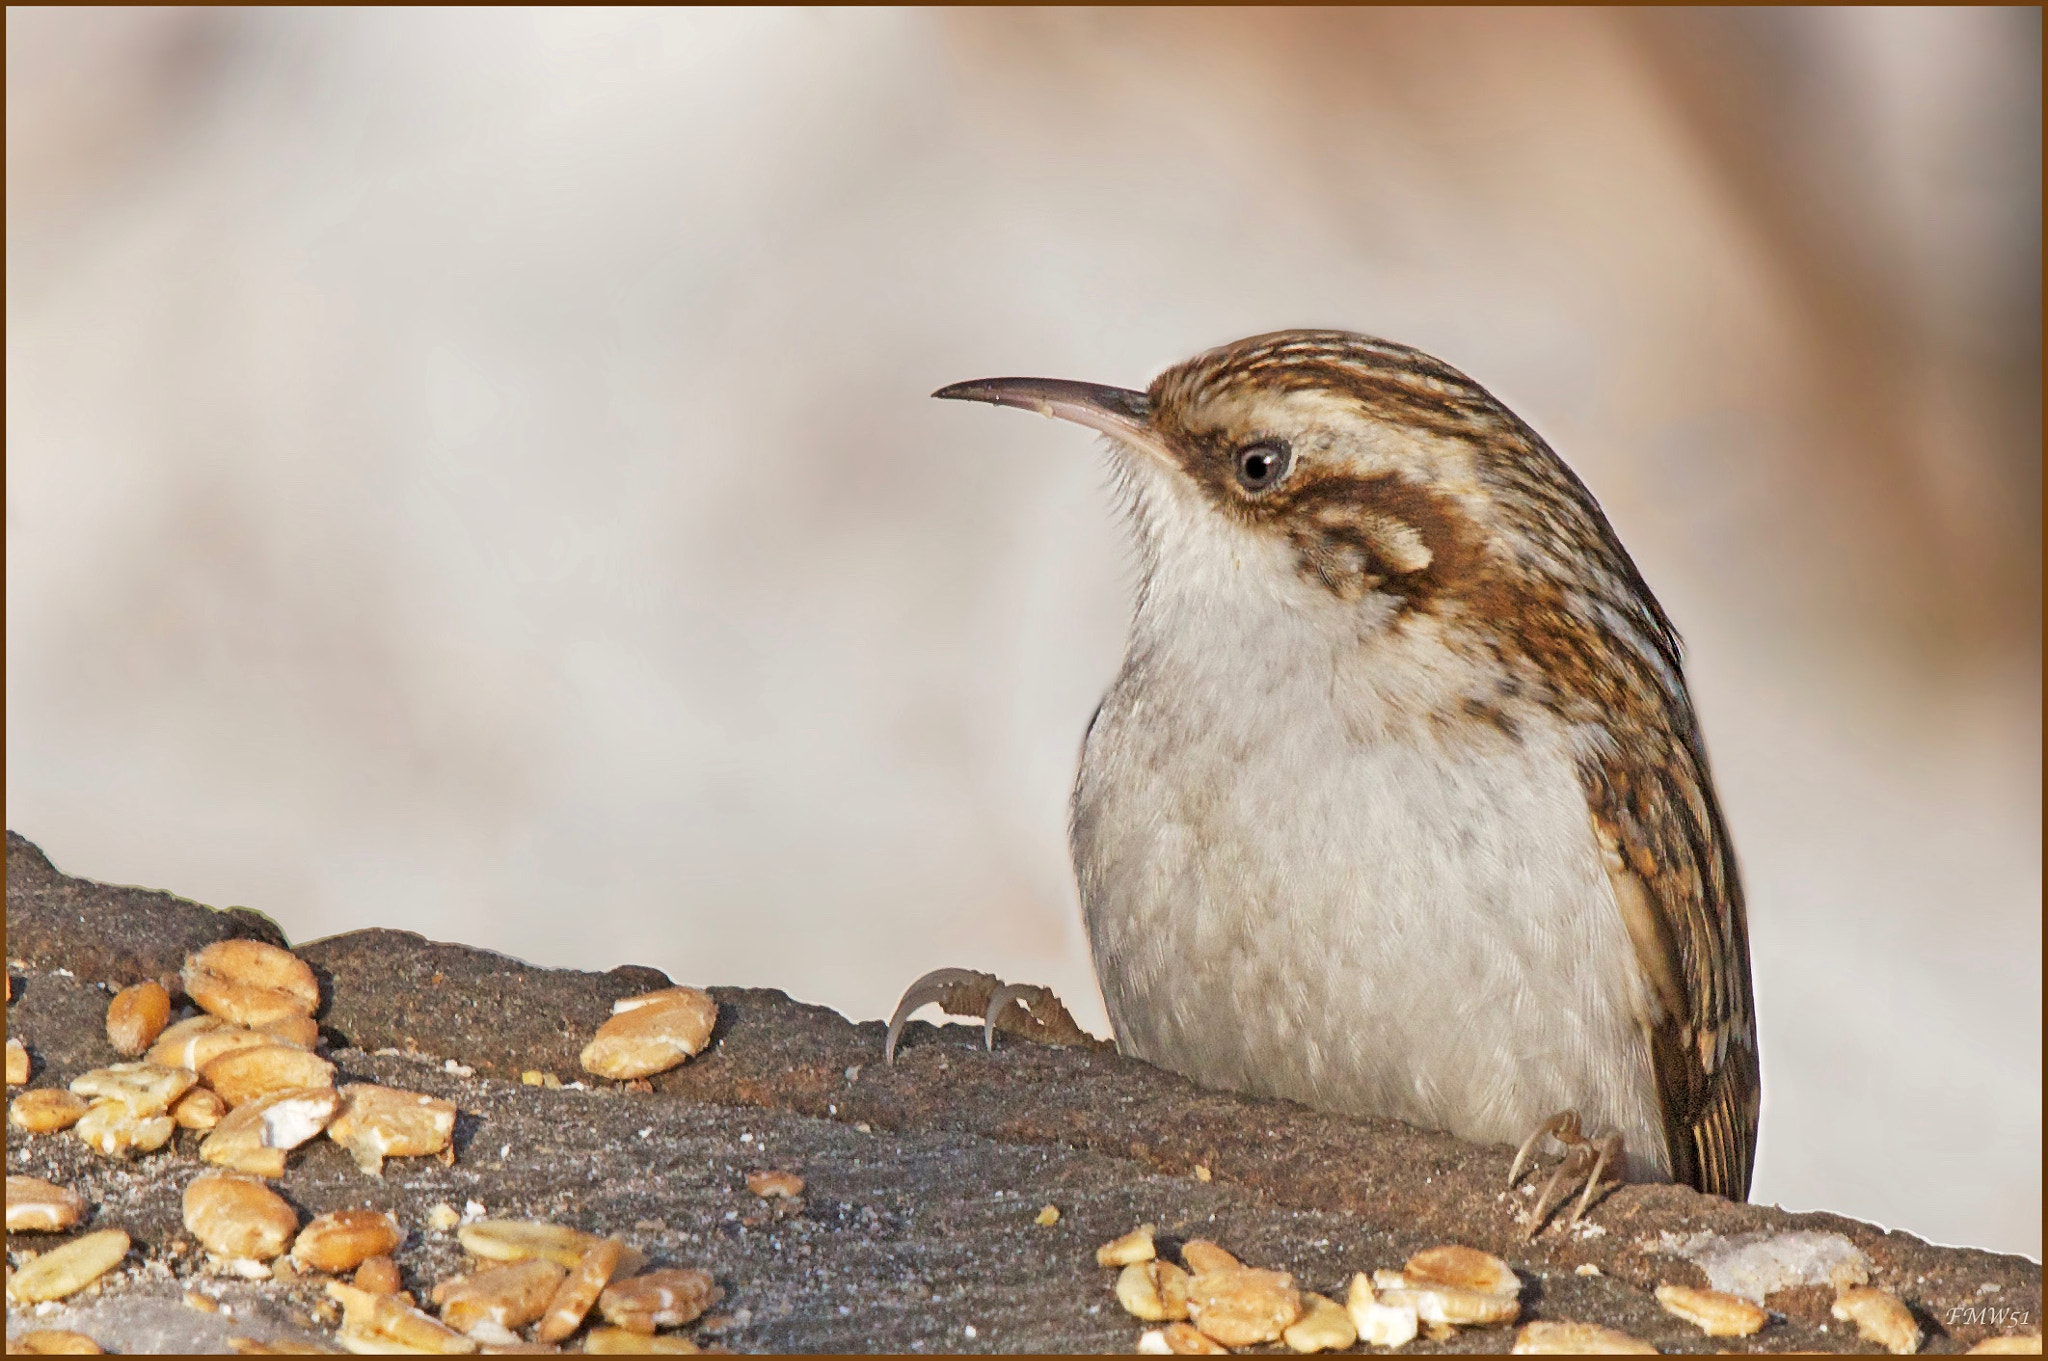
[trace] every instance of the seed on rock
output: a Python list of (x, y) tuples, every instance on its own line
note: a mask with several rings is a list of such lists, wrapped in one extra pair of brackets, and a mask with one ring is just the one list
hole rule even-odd
[(85, 1235), (43, 1253), (21, 1267), (6, 1280), (8, 1297), (19, 1303), (30, 1304), (65, 1298), (95, 1281), (123, 1259), (131, 1246), (129, 1236), (120, 1229), (107, 1229)]
[(311, 1050), (317, 1046), (319, 1039), (319, 1025), (310, 1015), (292, 1015), (258, 1025), (255, 1030), (280, 1042), (304, 1049)]
[(168, 1142), (175, 1128), (174, 1120), (167, 1114), (137, 1116), (119, 1099), (100, 1099), (92, 1102), (85, 1113), (72, 1127), (71, 1132), (89, 1147), (107, 1156), (124, 1158), (135, 1152), (154, 1152)]
[(1699, 1327), (1705, 1335), (1715, 1337), (1736, 1337), (1753, 1335), (1763, 1327), (1768, 1317), (1765, 1311), (1752, 1301), (1728, 1293), (1667, 1283), (1656, 1288), (1655, 1297), (1667, 1312)]
[(1915, 1354), (1921, 1345), (1921, 1330), (1905, 1305), (1893, 1295), (1875, 1287), (1854, 1286), (1839, 1290), (1830, 1314), (1837, 1320), (1854, 1322), (1862, 1339), (1883, 1347), (1892, 1354)]
[(1391, 1305), (1411, 1305), (1422, 1323), (1452, 1327), (1495, 1326), (1513, 1322), (1519, 1316), (1519, 1303), (1514, 1297), (1444, 1286), (1421, 1288), (1388, 1289), (1379, 1292), (1381, 1302)]
[(371, 1084), (349, 1084), (340, 1089), (342, 1107), (326, 1129), (329, 1137), (346, 1148), (360, 1167), (373, 1175), (381, 1175), (383, 1158), (390, 1156), (422, 1156), (440, 1153), (450, 1146), (456, 1113), (455, 1103), (418, 1093)]
[(88, 1111), (88, 1103), (84, 1098), (61, 1088), (40, 1088), (26, 1091), (15, 1097), (9, 1108), (9, 1122), (30, 1133), (50, 1133), (62, 1131), (74, 1125)]
[(19, 1351), (24, 1354), (103, 1354), (103, 1349), (89, 1336), (80, 1332), (65, 1330), (34, 1330), (21, 1335), (18, 1341), (10, 1340), (7, 1350), (11, 1353)]
[(560, 1265), (544, 1259), (535, 1259), (483, 1269), (467, 1277), (444, 1293), (436, 1291), (442, 1322), (459, 1332), (469, 1333), (484, 1322), (506, 1329), (520, 1328), (541, 1318), (566, 1273)]
[(1209, 1239), (1194, 1239), (1186, 1241), (1182, 1250), (1182, 1258), (1191, 1274), (1199, 1274), (1208, 1271), (1242, 1266), (1240, 1260)]
[(580, 1266), (584, 1254), (603, 1241), (595, 1235), (547, 1222), (498, 1219), (482, 1219), (460, 1226), (457, 1239), (467, 1251), (480, 1259), (499, 1262), (512, 1262), (541, 1258), (570, 1269)]
[(618, 1080), (641, 1079), (674, 1067), (703, 1050), (709, 1041), (717, 1017), (717, 1004), (708, 993), (696, 988), (676, 987), (615, 1002), (613, 1017), (602, 1025), (580, 1056), (581, 1067), (595, 1075)]
[(289, 1045), (268, 1043), (232, 1050), (205, 1063), (199, 1071), (205, 1082), (233, 1108), (282, 1090), (333, 1086), (333, 1065), (313, 1053)]
[(1104, 1267), (1118, 1267), (1152, 1260), (1156, 1257), (1155, 1226), (1149, 1223), (1141, 1225), (1129, 1232), (1098, 1247), (1095, 1256), (1098, 1265)]
[(1285, 1329), (1301, 1317), (1303, 1310), (1301, 1294), (1288, 1273), (1241, 1266), (1227, 1266), (1195, 1273), (1187, 1286), (1188, 1317), (1201, 1332), (1226, 1346), (1247, 1346), (1279, 1340)]
[(1346, 1310), (1323, 1295), (1310, 1293), (1303, 1295), (1304, 1311), (1301, 1318), (1284, 1330), (1282, 1339), (1290, 1349), (1298, 1353), (1345, 1350), (1357, 1341), (1357, 1331)]
[(30, 1055), (19, 1039), (9, 1037), (6, 1042), (6, 1082), (8, 1086), (17, 1086), (27, 1083), (31, 1074)]
[[(1168, 1317), (1161, 1299), (1153, 1262), (1134, 1262), (1124, 1267), (1119, 1274), (1114, 1287), (1118, 1303), (1133, 1317), (1149, 1322), (1163, 1321)], [(1178, 1317), (1185, 1317), (1185, 1307)]]
[(1440, 1286), (1510, 1297), (1518, 1295), (1521, 1286), (1515, 1272), (1500, 1258), (1469, 1247), (1451, 1245), (1431, 1248), (1416, 1254), (1406, 1262), (1402, 1275), (1410, 1287)]
[(1419, 1314), (1412, 1303), (1386, 1303), (1379, 1300), (1373, 1279), (1364, 1272), (1354, 1274), (1347, 1299), (1347, 1311), (1362, 1341), (1370, 1345), (1398, 1349), (1413, 1340), (1419, 1329)]
[(401, 1282), (394, 1260), (387, 1255), (376, 1255), (365, 1259), (355, 1270), (352, 1281), (355, 1287), (366, 1292), (376, 1294), (397, 1294), (401, 1288)]
[(208, 1173), (195, 1178), (185, 1189), (182, 1202), (184, 1227), (210, 1251), (226, 1259), (268, 1262), (286, 1251), (298, 1228), (298, 1216), (291, 1206), (255, 1178), (227, 1173)]
[(763, 1170), (749, 1173), (746, 1178), (747, 1189), (757, 1197), (795, 1199), (801, 1195), (805, 1187), (805, 1180), (795, 1173), (783, 1170)]
[(548, 1302), (535, 1338), (542, 1343), (558, 1342), (574, 1333), (621, 1267), (624, 1245), (620, 1239), (612, 1236), (594, 1244), (583, 1253), (576, 1266), (562, 1281)]
[(172, 1026), (148, 1050), (147, 1061), (161, 1065), (179, 1067), (198, 1073), (214, 1060), (238, 1049), (273, 1046), (284, 1042), (263, 1031), (230, 1025), (212, 1016), (199, 1016)]
[(291, 1257), (305, 1267), (334, 1274), (354, 1270), (371, 1258), (390, 1253), (404, 1238), (392, 1214), (366, 1209), (351, 1209), (324, 1213), (314, 1218), (300, 1231), (292, 1246)]
[(656, 1328), (678, 1326), (693, 1321), (724, 1295), (707, 1271), (692, 1269), (668, 1269), (651, 1272), (610, 1285), (600, 1294), (598, 1305), (601, 1315), (613, 1325), (638, 1333), (652, 1333)]
[(52, 1232), (65, 1230), (77, 1224), (86, 1212), (84, 1199), (70, 1190), (43, 1179), (20, 1175), (8, 1175), (6, 1184), (5, 1227), (7, 1232), (34, 1231)]
[(319, 1007), (318, 983), (310, 967), (286, 950), (255, 940), (235, 939), (215, 943), (187, 957), (182, 975), (185, 991), (200, 1008), (237, 1025), (255, 1027), (291, 1016), (312, 1016)]
[(196, 1130), (211, 1130), (218, 1125), (227, 1112), (227, 1104), (218, 1094), (204, 1087), (195, 1087), (173, 1103), (170, 1113), (178, 1127)]
[(583, 1350), (585, 1354), (699, 1354), (700, 1349), (690, 1338), (678, 1335), (652, 1336), (617, 1327), (598, 1327), (586, 1335)]
[(1139, 1351), (1148, 1350), (1148, 1339), (1157, 1337), (1158, 1341), (1149, 1345), (1164, 1349), (1156, 1354), (1227, 1354), (1229, 1349), (1204, 1334), (1191, 1324), (1184, 1322), (1175, 1322), (1162, 1329), (1150, 1330), (1140, 1338)]
[(119, 1102), (130, 1115), (141, 1117), (162, 1114), (198, 1080), (190, 1071), (144, 1062), (132, 1062), (92, 1070), (73, 1080), (68, 1087), (75, 1094), (92, 1099)]
[(106, 1029), (110, 1043), (117, 1052), (127, 1057), (139, 1056), (150, 1047), (169, 1020), (171, 1004), (168, 992), (158, 982), (146, 981), (123, 989), (111, 1000), (106, 1019)]
[(407, 1303), (403, 1295), (375, 1294), (335, 1281), (326, 1285), (327, 1296), (341, 1303), (344, 1311), (340, 1340), (350, 1351), (365, 1352), (410, 1350), (437, 1354), (468, 1353), (478, 1350), (478, 1344)]
[(1510, 1354), (1658, 1354), (1658, 1348), (1617, 1330), (1584, 1322), (1539, 1320), (1524, 1325), (1519, 1331)]

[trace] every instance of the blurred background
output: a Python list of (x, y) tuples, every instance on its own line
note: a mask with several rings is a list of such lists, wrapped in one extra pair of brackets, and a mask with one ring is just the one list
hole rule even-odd
[(381, 924), (574, 967), (649, 962), (690, 983), (767, 985), (871, 1019), (927, 968), (960, 964), (1051, 986), (1102, 1031), (1064, 844), (1065, 805), (1083, 726), (1121, 656), (1132, 572), (1098, 452), (1078, 429), (925, 398), (954, 379), (1029, 372), (1134, 386), (1197, 349), (1276, 327), (1341, 326), (1413, 343), (1470, 372), (1543, 433), (1590, 484), (1688, 640), (1693, 687), (1748, 886), (1767, 1089), (1756, 1197), (2039, 1257), (2041, 1240), (2040, 23), (2039, 10), (554, 12), (9, 9), (7, 16), (7, 820), (71, 873), (263, 909), (296, 940)]

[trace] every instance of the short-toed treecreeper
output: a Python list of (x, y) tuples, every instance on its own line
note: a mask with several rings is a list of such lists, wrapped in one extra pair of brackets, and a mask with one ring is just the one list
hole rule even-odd
[(1761, 1088), (1742, 889), (1683, 678), (1678, 637), (1591, 494), (1535, 432), (1459, 370), (1404, 346), (1340, 331), (1287, 331), (1237, 341), (1166, 370), (1144, 392), (1064, 380), (1005, 378), (959, 383), (934, 395), (1032, 409), (1106, 434), (1142, 570), (1126, 658), (1087, 730), (1072, 806), (1071, 846), (1095, 967), (1120, 1050), (1209, 1085), (1408, 1121), (1482, 1142), (1520, 1143), (1513, 1179), (1545, 1133), (1569, 1148), (1528, 1221), (1539, 1229), (1567, 1177), (1585, 1176), (1582, 1212), (1604, 1173), (1677, 1181), (1736, 1200), (1748, 1194)]

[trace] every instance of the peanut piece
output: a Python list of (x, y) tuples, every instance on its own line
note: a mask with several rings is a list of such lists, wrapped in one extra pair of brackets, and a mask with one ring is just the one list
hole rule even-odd
[(1749, 1336), (1760, 1330), (1768, 1319), (1765, 1311), (1752, 1301), (1727, 1293), (1667, 1283), (1656, 1288), (1655, 1297), (1666, 1311), (1699, 1327), (1705, 1335), (1713, 1337), (1732, 1337)]
[(169, 994), (158, 982), (146, 981), (124, 989), (111, 1000), (106, 1019), (106, 1027), (109, 1040), (115, 1050), (128, 1058), (139, 1056), (150, 1047), (169, 1020), (171, 1005)]
[(88, 1285), (119, 1263), (130, 1249), (130, 1237), (120, 1229), (109, 1229), (87, 1234), (40, 1255), (13, 1273), (6, 1285), (8, 1296), (19, 1303), (33, 1303), (64, 1298)]
[(23, 1092), (14, 1099), (9, 1108), (9, 1122), (30, 1133), (51, 1133), (70, 1128), (88, 1111), (88, 1102), (75, 1094), (60, 1088), (39, 1088)]
[(74, 1192), (45, 1180), (29, 1176), (9, 1175), (7, 1179), (5, 1228), (7, 1232), (34, 1231), (55, 1232), (70, 1228), (82, 1218), (86, 1209), (86, 1202)]
[(643, 1078), (674, 1067), (703, 1050), (709, 1041), (717, 1016), (717, 1003), (708, 994), (696, 988), (677, 987), (616, 1002), (613, 1017), (602, 1025), (580, 1056), (581, 1067), (597, 1076), (621, 1080)]
[(203, 1010), (239, 1025), (253, 1027), (294, 1015), (311, 1016), (319, 1009), (318, 983), (309, 966), (289, 952), (255, 940), (235, 939), (213, 943), (187, 958), (182, 975), (185, 991)]

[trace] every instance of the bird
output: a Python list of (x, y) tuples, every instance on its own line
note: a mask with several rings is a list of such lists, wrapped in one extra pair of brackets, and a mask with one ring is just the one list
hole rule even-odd
[[(1293, 1100), (1334, 1113), (1391, 1117), (1482, 1143), (1516, 1145), (1511, 1186), (1550, 1136), (1566, 1153), (1529, 1212), (1532, 1237), (1583, 1177), (1576, 1221), (1604, 1181), (1673, 1181), (1738, 1201), (1749, 1193), (1762, 1097), (1743, 888), (1683, 671), (1680, 638), (1588, 488), (1531, 427), (1459, 369), (1405, 345), (1341, 330), (1288, 330), (1227, 343), (1163, 370), (1144, 390), (1021, 376), (953, 383), (932, 396), (1034, 410), (1106, 435), (1113, 482), (1135, 538), (1138, 578), (1126, 657), (1087, 727), (1071, 803), (1070, 846), (1093, 963), (1119, 1051), (1216, 1088)], [(907, 1012), (962, 976), (942, 970), (912, 986), (889, 1030), (890, 1059)], [(987, 1006), (991, 1038), (997, 1013), (1020, 993), (1005, 988)]]

